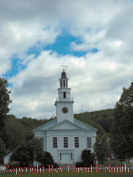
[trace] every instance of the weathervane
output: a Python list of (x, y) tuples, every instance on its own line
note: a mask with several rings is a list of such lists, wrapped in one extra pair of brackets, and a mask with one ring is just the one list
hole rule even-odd
[(62, 70), (65, 71), (68, 67), (66, 64), (65, 66), (63, 62), (63, 65), (60, 66), (64, 69)]

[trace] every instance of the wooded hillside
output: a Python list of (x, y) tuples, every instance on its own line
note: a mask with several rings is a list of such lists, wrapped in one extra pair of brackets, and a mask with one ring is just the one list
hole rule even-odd
[(75, 114), (74, 116), (75, 118), (88, 124), (93, 126), (106, 133), (109, 133), (111, 128), (112, 122), (114, 118), (114, 109), (106, 109), (108, 110), (103, 110), (91, 112), (86, 112), (78, 114)]
[[(6, 145), (7, 153), (15, 148), (17, 145), (22, 144), (24, 143), (26, 138), (33, 135), (33, 129), (51, 120), (52, 119), (41, 119), (41, 120), (30, 118), (24, 117), (21, 119), (17, 118), (13, 115), (8, 115), (8, 118), (6, 119), (5, 126), (5, 135), (4, 140)], [(74, 115), (75, 119), (77, 119), (86, 123), (93, 126), (98, 129), (98, 133), (107, 134), (110, 132), (112, 121), (114, 118), (114, 110), (112, 109), (108, 109), (106, 110), (97, 111), (91, 112), (86, 112)]]

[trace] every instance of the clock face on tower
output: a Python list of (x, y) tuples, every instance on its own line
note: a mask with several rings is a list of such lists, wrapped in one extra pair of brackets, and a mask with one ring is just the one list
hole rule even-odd
[(67, 113), (68, 112), (68, 108), (67, 107), (63, 107), (62, 110), (63, 113)]

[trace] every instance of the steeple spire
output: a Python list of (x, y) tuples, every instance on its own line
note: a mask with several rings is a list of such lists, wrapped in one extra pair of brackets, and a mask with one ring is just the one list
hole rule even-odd
[(60, 88), (68, 88), (68, 79), (65, 71), (63, 70), (61, 74), (61, 78), (59, 79), (60, 83)]

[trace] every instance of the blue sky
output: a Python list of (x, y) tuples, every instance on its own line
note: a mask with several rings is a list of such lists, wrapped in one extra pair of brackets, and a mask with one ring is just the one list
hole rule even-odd
[[(34, 58), (38, 57), (43, 50), (49, 50), (53, 52), (56, 52), (57, 54), (62, 56), (67, 55), (72, 55), (78, 57), (79, 57), (83, 56), (89, 52), (92, 53), (96, 53), (100, 50), (97, 48), (92, 48), (87, 51), (75, 51), (71, 49), (71, 43), (74, 42), (77, 44), (81, 44), (82, 42), (79, 37), (72, 36), (70, 33), (66, 32), (65, 33), (65, 28), (59, 36), (58, 36), (53, 44), (50, 44), (40, 48), (38, 47), (39, 43), (38, 41), (34, 46), (29, 48), (26, 53), (28, 55), (34, 55)], [(18, 58), (20, 57), (16, 55), (18, 54), (13, 54), (11, 58), (11, 69), (3, 75), (6, 79), (10, 78), (18, 74), (18, 73), (26, 68), (26, 65), (22, 63), (21, 58)]]
[(88, 52), (82, 51), (73, 51), (70, 46), (71, 42), (75, 41), (78, 44), (82, 43), (80, 39), (80, 38), (72, 36), (71, 34), (67, 33), (62, 33), (62, 34), (58, 36), (54, 44), (45, 46), (44, 49), (47, 50), (51, 50), (56, 52), (60, 55), (64, 55), (71, 54), (75, 56), (78, 56), (79, 57), (84, 55)]
[(133, 63), (132, 57), (133, 55), (132, 45), (133, 41), (132, 33), (133, 29), (133, 4), (132, 0), (120, 0), (116, 1), (112, 0), (108, 1), (104, 0), (79, 0), (75, 1), (69, 0), (58, 0), (54, 1), (46, 0), (30, 1), (24, 0), (20, 3), (16, 0), (10, 1), (6, 0), (0, 3), (0, 27), (1, 25), (0, 34), (1, 38), (0, 43), (0, 75), (8, 79), (9, 85), (12, 91), (10, 96), (13, 101), (10, 107), (11, 113), (20, 118), (24, 116), (39, 118), (51, 117), (55, 112), (54, 102), (57, 97), (58, 80), (62, 70), (61, 65), (64, 64), (68, 66), (67, 72), (69, 79), (69, 85), (72, 90), (72, 96), (74, 99), (74, 112), (77, 113), (81, 111), (81, 104), (83, 111), (92, 111), (110, 108), (113, 108), (116, 102), (119, 98), (122, 92), (122, 87), (128, 87), (132, 81), (133, 75), (132, 69)]

